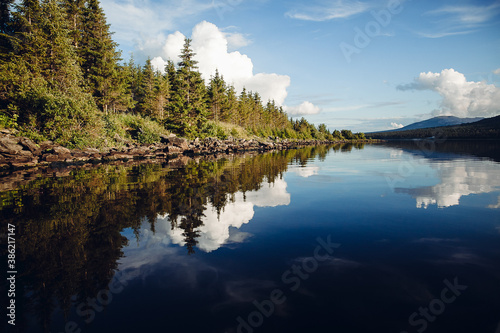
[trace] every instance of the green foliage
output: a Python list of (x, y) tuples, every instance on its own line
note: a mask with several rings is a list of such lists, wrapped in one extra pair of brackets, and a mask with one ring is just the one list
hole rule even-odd
[(0, 127), (3, 128), (12, 128), (16, 129), (17, 127), (17, 122), (18, 114), (16, 114), (10, 115), (4, 112), (0, 113)]
[(227, 84), (217, 70), (206, 85), (198, 70), (190, 39), (186, 39), (178, 65), (169, 60), (163, 72), (154, 69), (149, 59), (144, 66), (134, 64), (133, 58), (126, 65), (122, 63), (99, 0), (23, 0), (18, 2), (6, 0), (0, 6), (0, 126), (16, 129), (37, 141), (50, 139), (60, 144), (72, 147), (119, 145), (114, 135), (144, 143), (158, 142), (159, 134), (169, 130), (186, 137), (248, 137), (252, 135), (293, 139), (362, 139), (362, 134), (329, 132), (324, 123), (317, 127), (303, 119), (291, 120), (280, 106), (273, 101), (263, 101), (258, 93), (244, 89), (238, 94), (233, 86)]
[(123, 139), (133, 140), (145, 144), (150, 144), (159, 142), (160, 138), (160, 134), (167, 134), (167, 132), (161, 125), (147, 117), (145, 119), (139, 115), (127, 114), (114, 114), (105, 116), (107, 136), (113, 139), (116, 133)]

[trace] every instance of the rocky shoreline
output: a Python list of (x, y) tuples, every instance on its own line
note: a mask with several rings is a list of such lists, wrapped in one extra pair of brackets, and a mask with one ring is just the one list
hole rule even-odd
[(48, 141), (37, 144), (28, 138), (15, 136), (3, 130), (0, 134), (0, 170), (4, 171), (37, 167), (45, 167), (107, 163), (115, 161), (148, 160), (173, 160), (183, 156), (188, 157), (251, 152), (263, 152), (275, 150), (293, 149), (306, 146), (325, 144), (345, 143), (347, 141), (320, 141), (316, 140), (300, 141), (294, 141), (275, 139), (262, 140), (252, 139), (248, 140), (231, 138), (226, 140), (213, 138), (189, 140), (172, 135), (161, 137), (161, 142), (148, 145), (135, 145), (128, 143), (122, 148), (111, 148), (100, 150), (94, 148), (78, 149), (71, 150)]

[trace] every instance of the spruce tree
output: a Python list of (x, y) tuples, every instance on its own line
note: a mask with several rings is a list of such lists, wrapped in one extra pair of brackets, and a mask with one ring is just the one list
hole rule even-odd
[(61, 5), (65, 10), (69, 28), (70, 30), (70, 37), (72, 38), (72, 42), (75, 47), (78, 48), (82, 39), (83, 21), (83, 16), (85, 8), (85, 0), (62, 0)]
[(226, 91), (227, 88), (223, 78), (219, 73), (217, 69), (215, 74), (216, 75), (212, 77), (209, 83), (208, 92), (208, 96), (211, 109), (210, 118), (218, 122), (221, 117), (221, 113), (227, 98)]
[(2, 75), (0, 79), (0, 89), (2, 96), (6, 97), (7, 105), (3, 112), (15, 119), (26, 135), (41, 135), (40, 139), (44, 138), (58, 141), (65, 144), (79, 144), (78, 140), (85, 136), (85, 130), (91, 125), (97, 127), (99, 123), (95, 121), (95, 105), (91, 96), (84, 91), (83, 87), (84, 83), (73, 45), (70, 38), (66, 19), (62, 10), (54, 0), (36, 1), (26, 0), (17, 6), (17, 10), (13, 15), (13, 21), (20, 47), (15, 56), (7, 63), (2, 65)]
[(193, 60), (195, 55), (190, 46), (191, 40), (186, 38), (183, 49), (180, 56), (181, 60), (178, 64), (178, 67), (172, 87), (171, 102), (169, 106), (169, 117), (167, 125), (170, 129), (182, 135), (190, 137), (196, 136), (205, 123), (207, 114), (206, 93), (206, 88), (200, 73), (196, 69), (197, 61)]
[(112, 36), (103, 11), (98, 0), (88, 0), (82, 14), (82, 34), (80, 46), (78, 48), (78, 52), (81, 59), (81, 65), (84, 76), (88, 86), (98, 106), (106, 112), (111, 109), (114, 110), (116, 104), (128, 104), (120, 99), (125, 96), (123, 96), (126, 84), (125, 80), (119, 75), (118, 64), (120, 60), (120, 53), (116, 50), (117, 44), (112, 40)]
[(11, 10), (14, 0), (2, 0), (0, 3), (0, 61), (6, 60), (9, 54), (14, 51), (13, 38), (14, 28), (12, 22)]
[(238, 99), (236, 93), (236, 91), (233, 85), (230, 85), (226, 90), (226, 96), (224, 99), (224, 103), (221, 109), (221, 118), (223, 121), (227, 121), (232, 123), (237, 124), (238, 103)]

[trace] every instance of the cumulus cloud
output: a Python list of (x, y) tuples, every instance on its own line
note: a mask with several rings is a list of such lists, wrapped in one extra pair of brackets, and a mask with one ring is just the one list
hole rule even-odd
[(211, 10), (215, 10), (216, 3), (198, 0), (168, 1), (118, 0), (102, 0), (101, 3), (107, 17), (107, 21), (111, 24), (111, 30), (115, 32), (114, 39), (123, 46), (130, 47), (137, 43), (140, 49), (148, 39), (152, 39), (164, 37), (163, 31), (173, 30), (179, 21), (187, 17)]
[(221, 30), (226, 38), (228, 43), (228, 49), (232, 51), (242, 47), (244, 47), (248, 45), (252, 42), (251, 40), (247, 38), (247, 36), (241, 33), (226, 31), (235, 27), (228, 27), (230, 28), (221, 29)]
[(309, 115), (312, 115), (320, 113), (320, 108), (312, 103), (307, 101), (306, 101), (301, 104), (297, 106), (291, 106), (293, 107), (288, 106), (283, 109), (290, 115), (293, 116)]
[(397, 89), (404, 91), (407, 90), (429, 90), (434, 91), (440, 94), (442, 98), (441, 104), (439, 109), (433, 111), (433, 115), (452, 115), (460, 117), (491, 117), (500, 114), (500, 89), (494, 85), (481, 82), (467, 81), (465, 75), (453, 69), (445, 69), (440, 73), (422, 73), (412, 83), (398, 86)]
[[(197, 54), (194, 59), (198, 61), (199, 72), (207, 82), (217, 69), (227, 82), (234, 85), (236, 90), (240, 91), (244, 88), (259, 93), (263, 101), (274, 99), (278, 105), (282, 105), (287, 97), (287, 90), (291, 81), (289, 76), (270, 73), (253, 73), (253, 64), (251, 59), (247, 56), (237, 51), (229, 52), (228, 49), (230, 43), (234, 44), (245, 43), (244, 36), (236, 34), (229, 34), (222, 31), (215, 25), (206, 21), (203, 21), (194, 27), (192, 33), (192, 49)], [(158, 70), (163, 70), (168, 59), (178, 62), (185, 36), (181, 32), (176, 32), (167, 36), (159, 56), (153, 58), (153, 64)]]
[(495, 70), (492, 72), (496, 75), (500, 75), (500, 68), (499, 68)]
[(404, 127), (404, 125), (393, 122), (391, 122), (391, 127), (394, 129), (398, 129)]

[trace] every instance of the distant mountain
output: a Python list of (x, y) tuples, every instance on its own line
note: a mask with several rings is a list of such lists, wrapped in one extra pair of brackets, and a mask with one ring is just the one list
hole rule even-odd
[(452, 116), (439, 116), (430, 119), (410, 124), (402, 128), (394, 130), (392, 131), (400, 131), (418, 129), (438, 127), (447, 126), (457, 125), (471, 123), (479, 121), (485, 118), (480, 117), (472, 118), (460, 118)]
[[(443, 139), (464, 139), (487, 138), (491, 138), (500, 139), (500, 115), (492, 118), (487, 118), (474, 122), (451, 126), (439, 126), (426, 128), (404, 129), (412, 125), (410, 125), (397, 131), (392, 130), (383, 132), (366, 133), (366, 136), (376, 139), (416, 139), (429, 138), (433, 137)], [(465, 118), (457, 118), (462, 120)], [(433, 118), (429, 120), (436, 119), (437, 118)]]

